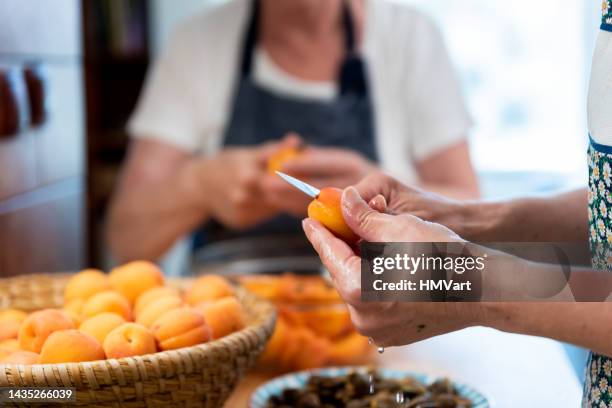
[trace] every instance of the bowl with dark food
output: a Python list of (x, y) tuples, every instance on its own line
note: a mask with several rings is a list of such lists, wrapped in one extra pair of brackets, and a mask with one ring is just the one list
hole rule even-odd
[(250, 408), (403, 408), (492, 408), (492, 403), (484, 395), (469, 386), (443, 378), (433, 378), (425, 375), (403, 371), (384, 369), (374, 369), (362, 367), (341, 367), (304, 371), (290, 374), (276, 378), (259, 387), (251, 397)]

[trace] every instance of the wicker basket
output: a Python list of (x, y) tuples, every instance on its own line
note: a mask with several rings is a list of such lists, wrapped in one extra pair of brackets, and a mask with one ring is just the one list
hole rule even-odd
[[(218, 340), (192, 347), (137, 357), (78, 363), (31, 365), (0, 365), (0, 387), (76, 387), (77, 403), (71, 402), (66, 406), (165, 407), (170, 406), (221, 407), (245, 371), (255, 363), (273, 330), (275, 319), (274, 307), (238, 288), (238, 297), (247, 312), (248, 326), (244, 329)], [(70, 274), (49, 274), (20, 276), (14, 278), (0, 279), (0, 308), (12, 307), (28, 311), (44, 308), (61, 306), (63, 289)], [(173, 286), (186, 286), (190, 281), (179, 280), (168, 283)]]

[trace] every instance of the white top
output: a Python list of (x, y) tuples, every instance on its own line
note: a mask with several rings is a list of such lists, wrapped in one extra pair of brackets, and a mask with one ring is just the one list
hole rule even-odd
[(330, 101), (336, 97), (339, 91), (338, 87), (336, 82), (321, 82), (306, 80), (296, 77), (284, 71), (273, 61), (265, 50), (260, 47), (255, 50), (253, 64), (253, 80), (260, 86), (278, 95), (294, 99)]
[(612, 32), (602, 30), (599, 34), (595, 50), (592, 67), (590, 87), (588, 99), (588, 114), (589, 130), (592, 137), (596, 142), (603, 145), (612, 146)]
[[(366, 63), (371, 96), (374, 102), (376, 142), (383, 169), (404, 181), (413, 181), (417, 179), (413, 163), (464, 139), (471, 125), (459, 84), (440, 33), (430, 20), (407, 5), (389, 0), (366, 0), (364, 35), (361, 53)], [(243, 39), (250, 13), (250, 0), (234, 0), (196, 15), (185, 22), (174, 32), (168, 46), (157, 60), (148, 76), (143, 93), (127, 128), (133, 137), (155, 139), (189, 151), (209, 155), (218, 151), (222, 145), (222, 137), (231, 112), (233, 92), (239, 71)], [(325, 83), (310, 83), (285, 73), (264, 53), (258, 52), (255, 61), (255, 79), (274, 92), (288, 93), (293, 97), (312, 97), (329, 98), (338, 88)]]

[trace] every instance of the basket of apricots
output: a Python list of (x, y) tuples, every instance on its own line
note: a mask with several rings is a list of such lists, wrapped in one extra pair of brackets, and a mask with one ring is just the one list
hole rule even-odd
[(276, 314), (273, 306), (217, 275), (206, 275), (193, 279), (166, 280), (157, 265), (144, 261), (136, 261), (115, 268), (108, 274), (90, 268), (75, 274), (29, 275), (0, 279), (0, 387), (70, 387), (76, 389), (76, 405), (147, 407), (175, 405), (184, 406), (220, 407), (245, 371), (255, 364), (273, 330)]
[(241, 285), (249, 291), (272, 302), (277, 307), (278, 315), (276, 327), (258, 366), (283, 372), (316, 368), (326, 366), (366, 364), (371, 360), (374, 349), (369, 343), (367, 338), (359, 334), (352, 324), (348, 310), (333, 286), (321, 276), (302, 276), (289, 273), (281, 275), (261, 275), (243, 276), (239, 278)]

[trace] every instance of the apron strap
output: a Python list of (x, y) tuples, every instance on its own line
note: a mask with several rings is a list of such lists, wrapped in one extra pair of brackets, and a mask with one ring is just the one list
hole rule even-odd
[(259, 35), (259, 23), (261, 11), (260, 0), (255, 0), (250, 3), (252, 3), (251, 15), (243, 46), (242, 59), (241, 72), (243, 77), (246, 77), (250, 75), (252, 66), (253, 54)]
[(349, 0), (342, 0), (342, 22), (344, 30), (345, 36), (345, 50), (349, 53), (354, 53), (356, 48), (355, 45), (355, 32), (353, 21), (351, 14), (350, 7), (348, 3)]

